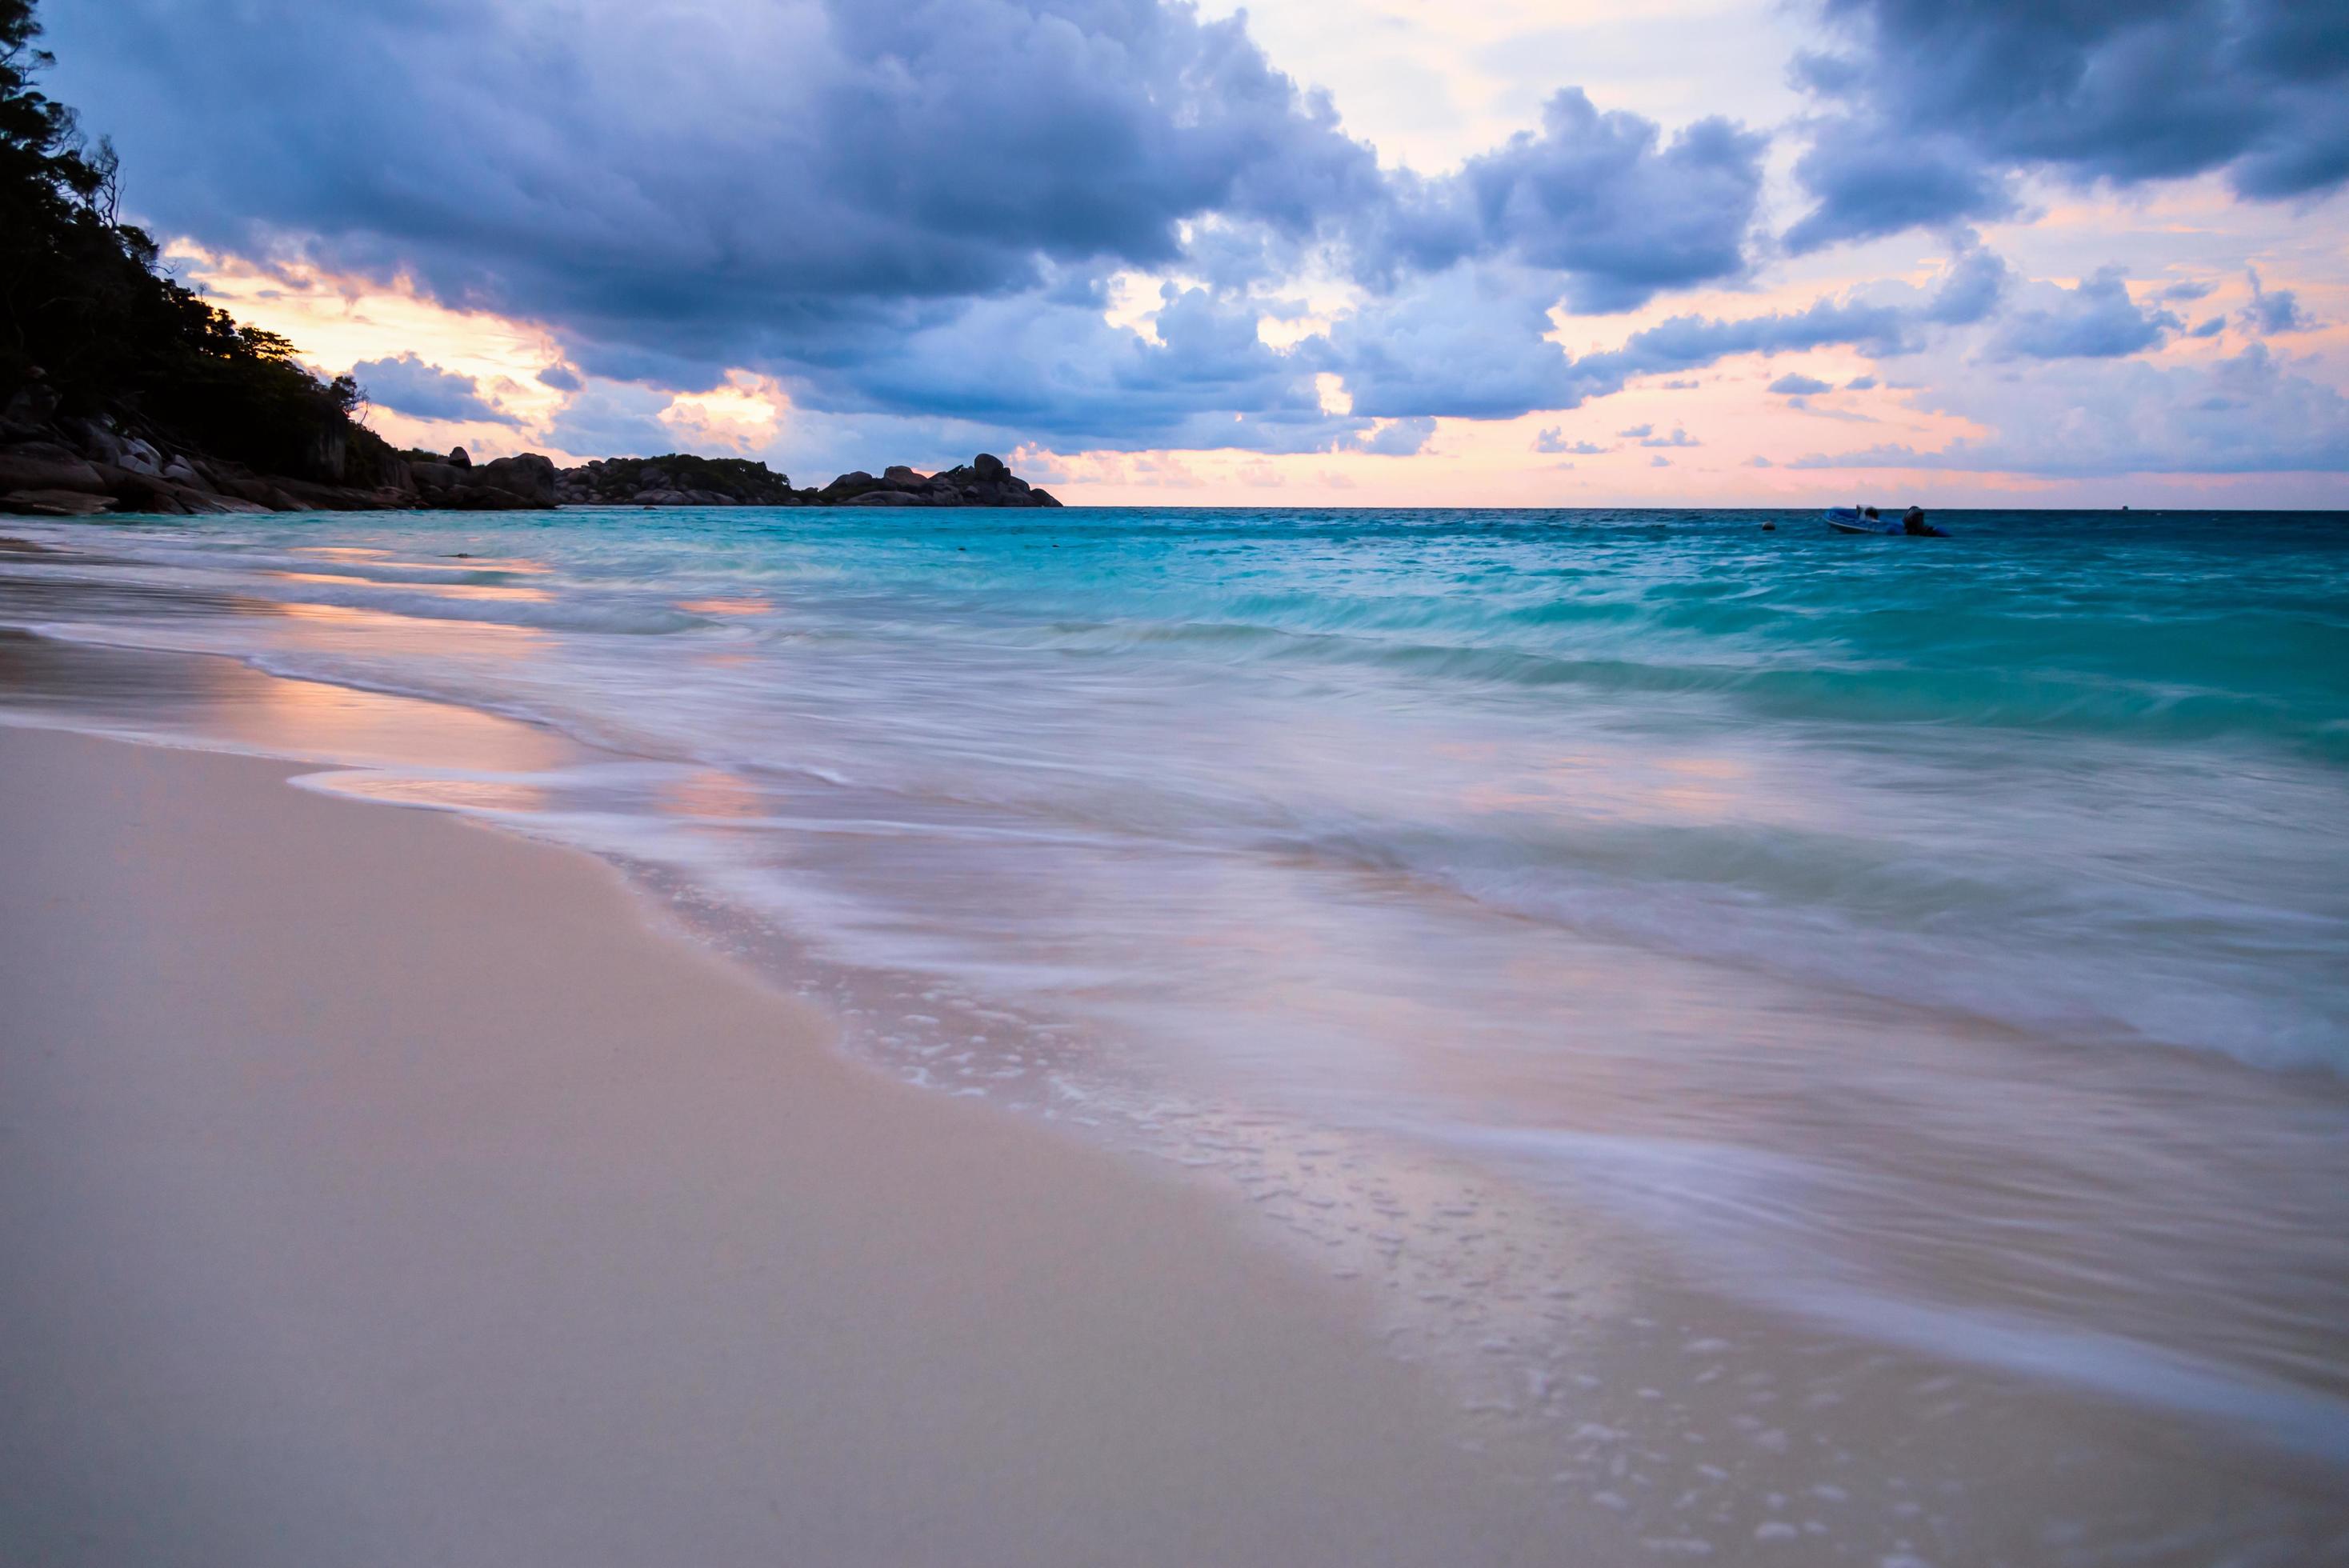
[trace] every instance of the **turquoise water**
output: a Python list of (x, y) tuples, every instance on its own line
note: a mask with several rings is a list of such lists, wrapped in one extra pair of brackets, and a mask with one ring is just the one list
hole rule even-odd
[(1793, 517), (1765, 535), (1760, 513), (1060, 512), (1050, 516), (713, 511), (334, 521), (334, 538), (387, 559), (304, 557), (315, 522), (181, 525), (141, 539), (156, 563), (223, 591), (533, 634), (523, 657), (231, 617), (185, 640), (268, 656), (281, 671), (354, 679), (530, 714), (626, 750), (805, 775), (1151, 843), (1304, 854), (1417, 877), (1516, 915), (2081, 1038), (2217, 1049), (2261, 1065), (2349, 1068), (2349, 899), (2340, 813), (2349, 766), (2349, 528), (2332, 515), (1950, 514), (1953, 542), (1885, 542), (1834, 536)]
[(917, 1080), (1053, 1112), (1159, 1097), (1396, 1141), (1621, 1217), (1714, 1286), (1857, 1331), (2257, 1427), (2297, 1450), (2349, 1450), (2349, 516), (1946, 512), (1947, 542), (1841, 537), (1806, 513), (1100, 511), (985, 513), (864, 511), (208, 519), (15, 531), (102, 560), (11, 559), (0, 572), (0, 618), (66, 640), (233, 654), (272, 672), (439, 698), (537, 720), (593, 748), (579, 764), (516, 781), (422, 769), (345, 789), (477, 810), (628, 859), (765, 924), (854, 997), (853, 1044)]

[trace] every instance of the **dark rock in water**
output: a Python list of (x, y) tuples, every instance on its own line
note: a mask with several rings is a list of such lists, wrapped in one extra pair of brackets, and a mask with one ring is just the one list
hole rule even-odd
[(445, 460), (451, 466), (461, 469), (468, 469), (473, 466), (468, 451), (461, 446), (453, 447)]
[(185, 515), (197, 509), (187, 504), (181, 487), (142, 472), (112, 464), (97, 464), (97, 468), (106, 482), (107, 490), (119, 501), (120, 510), (131, 512), (167, 515)]
[(0, 496), (0, 511), (24, 515), (77, 518), (98, 515), (112, 510), (115, 503), (109, 496), (87, 491), (48, 489), (16, 490)]
[(222, 494), (234, 497), (251, 505), (255, 505), (266, 510), (275, 510), (274, 498), (276, 493), (271, 485), (255, 476), (231, 473), (218, 476), (216, 487)]
[[(405, 465), (408, 499), (398, 499), (401, 493), (396, 487), (389, 500), (375, 500), (370, 504), (417, 505), (450, 510), (548, 510), (560, 504), (556, 470), (551, 459), (538, 454), (527, 453), (479, 464), (437, 461), (427, 459), (411, 460)], [(336, 503), (322, 494), (315, 501), (323, 509)], [(462, 449), (457, 449), (450, 458), (464, 456)]]
[[(816, 504), (876, 504), (956, 507), (1043, 507), (1061, 504), (1048, 492), (1033, 489), (991, 454), (980, 454), (970, 463), (926, 477), (902, 465), (889, 469), (880, 480), (860, 470), (841, 476), (809, 498)], [(865, 501), (861, 498), (885, 493), (892, 498), (885, 501)]]
[(552, 460), (537, 453), (526, 453), (492, 460), (471, 470), (474, 482), (522, 497), (530, 506), (550, 508), (558, 504), (556, 473)]
[(1775, 521), (1766, 521), (1760, 526), (1763, 531), (1775, 531), (1776, 527)]
[(84, 460), (82, 454), (76, 449), (56, 441), (37, 438), (12, 442), (0, 449), (0, 456), (20, 459), (35, 459), (64, 463), (78, 463)]
[(109, 487), (97, 467), (50, 443), (38, 443), (36, 455), (25, 455), (26, 448), (0, 450), (0, 490), (70, 490), (104, 495)]
[(96, 462), (144, 476), (160, 477), (166, 458), (160, 449), (138, 436), (123, 434), (109, 418), (60, 421), (60, 428), (77, 437), (79, 449)]
[[(0, 511), (61, 516), (84, 516), (109, 511), (171, 515), (260, 509), (249, 501), (222, 498), (186, 459), (165, 454), (151, 443), (88, 421), (80, 428), (91, 446), (116, 456), (85, 455), (59, 441), (38, 438), (0, 447)], [(85, 500), (69, 503), (57, 498), (79, 494)], [(57, 426), (57, 434), (74, 433)]]
[(884, 487), (882, 481), (864, 470), (854, 470), (839, 476), (810, 497), (817, 504), (841, 504), (855, 497)]
[[(553, 506), (552, 488), (547, 486), (542, 498), (533, 482), (536, 476), (527, 469), (508, 469), (513, 489), (491, 475), (494, 463), (480, 469), (448, 462), (412, 462), (408, 469), (415, 498), (411, 504), (443, 510), (516, 510)], [(536, 459), (551, 471), (552, 464), (543, 458)], [(499, 459), (511, 464), (515, 459)]]
[(685, 454), (669, 454), (656, 458), (599, 459), (576, 468), (554, 471), (554, 489), (560, 505), (731, 505), (791, 506), (805, 504), (803, 493), (792, 490), (787, 475), (771, 471), (763, 462), (739, 459), (711, 459)]

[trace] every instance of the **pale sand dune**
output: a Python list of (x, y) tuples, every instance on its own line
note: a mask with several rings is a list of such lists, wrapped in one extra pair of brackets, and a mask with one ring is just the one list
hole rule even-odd
[(335, 801), (285, 787), (283, 766), (16, 729), (0, 738), (0, 1562), (40, 1563), (1383, 1563), (1615, 1561), (1626, 1546), (1450, 1444), (1443, 1390), (1373, 1350), (1353, 1303), (1248, 1245), (1205, 1198), (990, 1111), (883, 1082), (828, 1053), (823, 1021), (645, 923), (614, 874), (582, 856), (512, 841), (442, 816)]

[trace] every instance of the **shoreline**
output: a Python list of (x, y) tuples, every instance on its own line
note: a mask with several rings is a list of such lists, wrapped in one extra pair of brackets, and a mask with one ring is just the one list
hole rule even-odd
[[(2209, 1429), (2070, 1389), (1964, 1369), (1921, 1343), (1901, 1350), (1643, 1276), (1636, 1298), (1576, 1303), (1570, 1327), (1533, 1325), (1542, 1380), (1501, 1408), (1480, 1397), (1462, 1407), (1460, 1373), (1516, 1375), (1483, 1328), (1451, 1346), (1377, 1341), (1431, 1284), (1476, 1309), (1464, 1327), (1537, 1292), (1478, 1269), (1430, 1281), (1424, 1257), (1404, 1260), (1422, 1274), (1340, 1285), (1309, 1250), (1288, 1277), (1333, 1313), (1322, 1327), (1382, 1365), (1423, 1357), (1398, 1374), (1416, 1393), (1426, 1432), (1487, 1446), (1468, 1467), (1472, 1490), (1498, 1486), (1500, 1515), (1566, 1521), (1582, 1562), (1702, 1547), (1731, 1561), (1770, 1561), (1795, 1529), (1827, 1560), (1865, 1562), (1900, 1553), (1942, 1563), (2026, 1549), (2046, 1521), (2067, 1511), (2120, 1531), (2140, 1553), (2162, 1539), (2316, 1541), (2327, 1517), (2325, 1466), (2282, 1465)], [(516, 743), (568, 748), (554, 731), (472, 708), (276, 676), (231, 655), (98, 647), (34, 638), (68, 671), (107, 666), (103, 683), (191, 726), (190, 746), (229, 744), (316, 759), (305, 768), (256, 762), (264, 793), (318, 799), (348, 813), (369, 802), (428, 804), (426, 798), (366, 788), (378, 770), (455, 769), (512, 778), (559, 761), (518, 757)], [(1143, 1150), (1108, 1150), (991, 1108), (957, 1108), (988, 1117), (1011, 1140), (1039, 1140), (1195, 1203), (1224, 1242), (1289, 1265), (1256, 1191), (1232, 1191), (1211, 1172), (1151, 1170)], [(617, 895), (622, 918), (745, 982), (745, 970), (673, 934), (666, 898), (611, 855), (549, 847), (533, 833), (469, 834), (581, 863)], [(1214, 1287), (1186, 1271), (1143, 1268), (1134, 1277), (1177, 1295)], [(808, 1048), (855, 1075), (887, 1066), (832, 1050), (829, 1035)], [(482, 826), (416, 810), (366, 816), (440, 820), (451, 833)], [(1475, 1561), (1508, 1562), (1513, 1538), (1502, 1524), (1498, 1547)], [(1555, 1424), (1527, 1443), (1519, 1415)], [(885, 1086), (935, 1105), (948, 1095)], [(12, 683), (0, 639), (0, 685)]]
[[(1467, 1454), (1427, 1377), (1381, 1356), (1359, 1310), (1233, 1229), (1213, 1202), (997, 1113), (892, 1084), (830, 1052), (822, 1019), (647, 924), (616, 874), (585, 857), (419, 811), (384, 811), (286, 789), (284, 765), (9, 727), (5, 983), (21, 1022), (11, 1030), (7, 1345), (10, 1550), (38, 1561), (732, 1561), (781, 1549), (801, 1561), (1437, 1563), (1473, 1540), (1477, 1562), (1547, 1561), (1555, 1546), (1551, 1501)], [(1582, 1560), (1610, 1560), (1603, 1536), (1583, 1536)]]

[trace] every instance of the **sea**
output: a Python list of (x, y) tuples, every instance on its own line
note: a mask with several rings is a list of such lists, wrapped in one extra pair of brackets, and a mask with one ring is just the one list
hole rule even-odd
[[(1948, 540), (1841, 536), (1807, 511), (736, 509), (9, 521), (39, 552), (0, 552), (0, 624), (18, 632), (5, 717), (295, 757), (307, 789), (450, 811), (591, 851), (625, 868), (678, 924), (826, 1005), (874, 1069), (1132, 1150), (1183, 1180), (1221, 1185), (1316, 1266), (1384, 1295), (1399, 1346), (1482, 1369), (1494, 1419), (1572, 1418), (1578, 1363), (1557, 1347), (1619, 1315), (1667, 1337), (1683, 1325), (1646, 1315), (1640, 1279), (1917, 1372), (1941, 1365), (1988, 1401), (2055, 1390), (2201, 1448), (2317, 1478), (2193, 1548), (2349, 1542), (2349, 513), (1942, 511)], [(393, 694), (522, 721), (561, 744), (522, 768), (334, 743), (330, 726), (256, 741), (196, 689), (91, 677), (44, 685), (26, 649), (219, 655), (316, 690)], [(1693, 1409), (1695, 1374), (1640, 1391)], [(1607, 1482), (1605, 1426), (1573, 1477)]]

